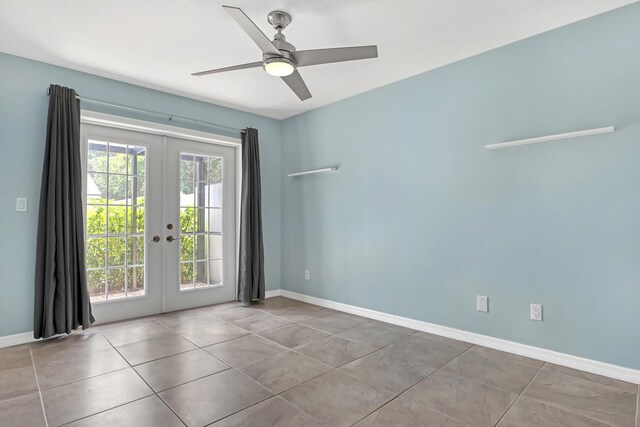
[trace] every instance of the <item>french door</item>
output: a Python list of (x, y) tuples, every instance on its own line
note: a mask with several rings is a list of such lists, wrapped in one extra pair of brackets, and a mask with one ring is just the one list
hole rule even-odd
[(236, 147), (169, 137), (150, 133), (82, 123), (82, 141), (85, 147), (84, 166), (86, 179), (84, 185), (87, 277), (94, 315), (99, 323), (235, 300), (236, 291)]
[(166, 161), (165, 174), (166, 180), (165, 205), (166, 231), (164, 258), (165, 285), (165, 304), (166, 312), (235, 299), (236, 219), (236, 192), (235, 188), (236, 172), (235, 148), (171, 138), (166, 139)]

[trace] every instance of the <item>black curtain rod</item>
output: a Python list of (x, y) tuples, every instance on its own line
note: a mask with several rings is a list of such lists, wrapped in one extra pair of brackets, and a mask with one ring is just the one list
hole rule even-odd
[[(246, 133), (246, 129), (240, 129), (219, 124), (191, 118), (150, 110), (126, 106), (124, 105), (112, 103), (91, 98), (81, 97), (76, 94), (76, 99), (85, 102), (97, 104), (122, 109), (167, 117), (168, 121), (178, 120), (196, 123), (198, 124), (236, 131), (242, 133)], [(47, 88), (46, 94), (49, 95), (49, 88)]]

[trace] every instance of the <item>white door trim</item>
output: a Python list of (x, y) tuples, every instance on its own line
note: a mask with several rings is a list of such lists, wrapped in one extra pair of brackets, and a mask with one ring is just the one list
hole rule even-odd
[(84, 123), (129, 130), (158, 135), (216, 144), (230, 146), (237, 148), (241, 147), (241, 139), (203, 132), (175, 126), (166, 125), (97, 112), (86, 110), (81, 110), (81, 122)]
[[(235, 263), (235, 271), (237, 272), (239, 267), (238, 250), (240, 242), (240, 226), (242, 175), (242, 144), (241, 139), (184, 128), (176, 126), (167, 125), (98, 112), (87, 110), (81, 110), (81, 123), (126, 130), (162, 136), (164, 166), (166, 170), (166, 141), (168, 137), (231, 147), (236, 150), (236, 186), (235, 190), (236, 210), (236, 250), (234, 255)], [(161, 306), (161, 312), (166, 312), (165, 284), (164, 277), (161, 277), (163, 284)], [(160, 197), (164, 207), (166, 197), (163, 193)], [(234, 294), (238, 294), (236, 276)], [(163, 260), (165, 250), (163, 245), (161, 255)], [(166, 223), (164, 216), (165, 214), (163, 208), (163, 224)], [(82, 159), (84, 165), (86, 161), (86, 157)], [(166, 182), (163, 182), (163, 188), (166, 188)], [(167, 179), (163, 175), (163, 180)]]

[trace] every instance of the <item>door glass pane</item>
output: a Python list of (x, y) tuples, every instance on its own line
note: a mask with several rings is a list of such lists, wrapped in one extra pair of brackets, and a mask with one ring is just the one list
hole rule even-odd
[(91, 302), (100, 301), (104, 301), (106, 298), (105, 286), (106, 286), (106, 269), (98, 269), (94, 270), (87, 270), (87, 279)]
[(98, 141), (89, 141), (88, 145), (87, 168), (88, 172), (96, 172), (107, 173), (107, 153), (108, 151), (106, 143)]
[(222, 212), (221, 208), (213, 208), (209, 209), (207, 221), (207, 230), (214, 233), (222, 233)]
[(146, 247), (145, 230), (146, 154), (146, 147), (103, 141), (89, 140), (87, 160), (86, 236), (87, 280), (92, 302), (105, 301), (144, 295), (145, 291), (144, 264)]
[(185, 290), (222, 284), (222, 262), (218, 261), (213, 265), (214, 260), (222, 260), (222, 214), (223, 210), (222, 189), (223, 158), (202, 154), (181, 152), (180, 157), (180, 224), (181, 262), (180, 289)]
[(181, 289), (186, 289), (194, 287), (193, 266), (193, 262), (185, 262), (180, 264), (180, 281)]
[(209, 279), (212, 284), (222, 284), (222, 260), (209, 260)]

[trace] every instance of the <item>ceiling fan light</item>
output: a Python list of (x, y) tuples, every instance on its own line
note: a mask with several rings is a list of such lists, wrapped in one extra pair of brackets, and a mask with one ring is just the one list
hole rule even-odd
[(264, 68), (267, 73), (274, 76), (281, 77), (287, 76), (292, 74), (295, 70), (295, 66), (291, 61), (286, 58), (269, 58), (264, 63)]

